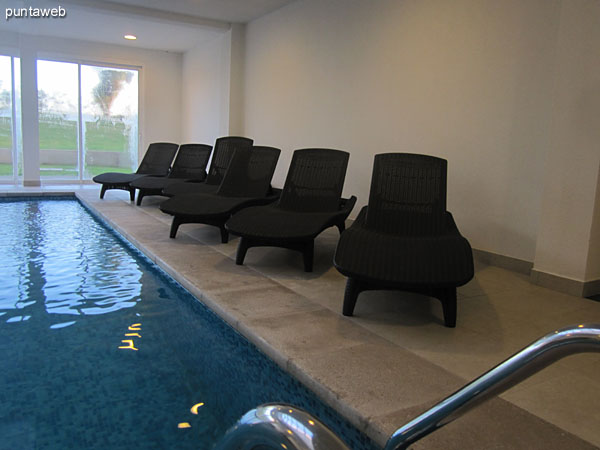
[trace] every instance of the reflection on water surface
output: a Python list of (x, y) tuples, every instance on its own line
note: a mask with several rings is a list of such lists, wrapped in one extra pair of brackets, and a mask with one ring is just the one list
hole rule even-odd
[(87, 215), (81, 206), (75, 201), (33, 201), (0, 203), (0, 271), (3, 281), (0, 287), (0, 312), (4, 313), (3, 319), (8, 322), (22, 321), (34, 316), (47, 322), (50, 328), (55, 329), (71, 325), (77, 321), (65, 320), (65, 315), (90, 315), (105, 314), (135, 306), (140, 300), (142, 274), (135, 259), (122, 249), (118, 241)]

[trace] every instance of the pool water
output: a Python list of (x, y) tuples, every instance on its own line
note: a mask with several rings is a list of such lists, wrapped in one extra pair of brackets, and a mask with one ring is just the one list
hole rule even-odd
[(267, 402), (291, 403), (314, 414), (336, 432), (354, 449), (377, 449), (371, 440), (351, 426), (298, 382), (284, 372), (136, 250), (94, 218), (75, 200), (57, 200), (0, 201), (0, 387), (0, 449), (209, 449), (240, 416), (250, 409)]

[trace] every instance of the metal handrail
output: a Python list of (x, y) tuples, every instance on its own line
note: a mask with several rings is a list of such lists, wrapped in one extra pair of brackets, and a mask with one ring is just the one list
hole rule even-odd
[[(568, 355), (585, 352), (600, 352), (600, 324), (570, 326), (550, 333), (536, 341), (459, 390), (393, 433), (383, 450), (401, 450), (456, 419), (474, 407), (514, 386), (547, 366)], [(308, 413), (289, 405), (281, 404), (267, 404), (254, 409), (245, 414), (217, 445), (214, 450), (284, 449), (291, 450), (348, 450), (347, 446), (328, 428)]]
[(456, 419), (472, 408), (514, 386), (545, 367), (568, 355), (585, 352), (600, 352), (600, 324), (590, 324), (566, 327), (550, 333), (536, 341), (459, 390), (393, 433), (385, 446), (385, 450), (398, 450), (405, 449), (418, 440)]
[(350, 450), (335, 434), (319, 421), (308, 413), (293, 406), (282, 404), (266, 404), (249, 411), (229, 430), (213, 450), (250, 450), (255, 448), (260, 449), (313, 450)]

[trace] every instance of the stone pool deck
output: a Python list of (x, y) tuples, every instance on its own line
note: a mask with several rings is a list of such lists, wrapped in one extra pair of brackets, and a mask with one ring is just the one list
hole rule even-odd
[[(579, 323), (600, 323), (600, 303), (563, 294), (530, 284), (527, 276), (477, 262), (475, 279), (459, 290), (458, 317), (456, 329), (444, 328), (439, 301), (415, 295), (373, 291), (361, 295), (353, 318), (340, 315), (345, 279), (330, 264), (338, 237), (336, 229), (327, 230), (316, 241), (314, 273), (303, 273), (301, 254), (277, 248), (254, 248), (249, 250), (244, 266), (235, 266), (236, 237), (222, 245), (217, 228), (201, 225), (182, 225), (176, 239), (169, 239), (170, 218), (157, 209), (161, 197), (147, 197), (140, 208), (129, 202), (126, 192), (108, 191), (103, 201), (98, 198), (99, 189), (57, 189), (73, 192), (87, 205), (216, 313), (382, 446), (395, 429), (540, 336), (562, 326)], [(566, 358), (413, 445), (414, 449), (489, 449), (496, 448), (549, 449), (591, 449), (600, 447), (600, 357), (596, 354), (584, 354)], [(41, 190), (0, 190), (0, 194)]]

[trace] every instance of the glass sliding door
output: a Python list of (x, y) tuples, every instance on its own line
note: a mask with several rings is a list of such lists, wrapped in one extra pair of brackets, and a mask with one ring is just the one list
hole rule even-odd
[(38, 88), (40, 155), (40, 172), (42, 179), (61, 179), (88, 180), (99, 173), (108, 172), (129, 172), (137, 168), (138, 160), (138, 70), (52, 61), (38, 60)]
[(138, 71), (125, 69), (86, 65), (81, 65), (82, 121), (83, 153), (83, 175), (86, 180), (100, 173), (107, 172), (129, 172), (136, 169), (138, 164)]
[(79, 179), (78, 125), (79, 121), (79, 72), (77, 64), (42, 60), (38, 60), (37, 67), (38, 97), (39, 127), (40, 161), (40, 175), (42, 179)]
[(0, 55), (0, 181), (16, 182), (18, 178), (22, 173), (21, 148), (20, 132), (21, 128), (20, 103), (20, 62), (19, 58), (8, 56)]

